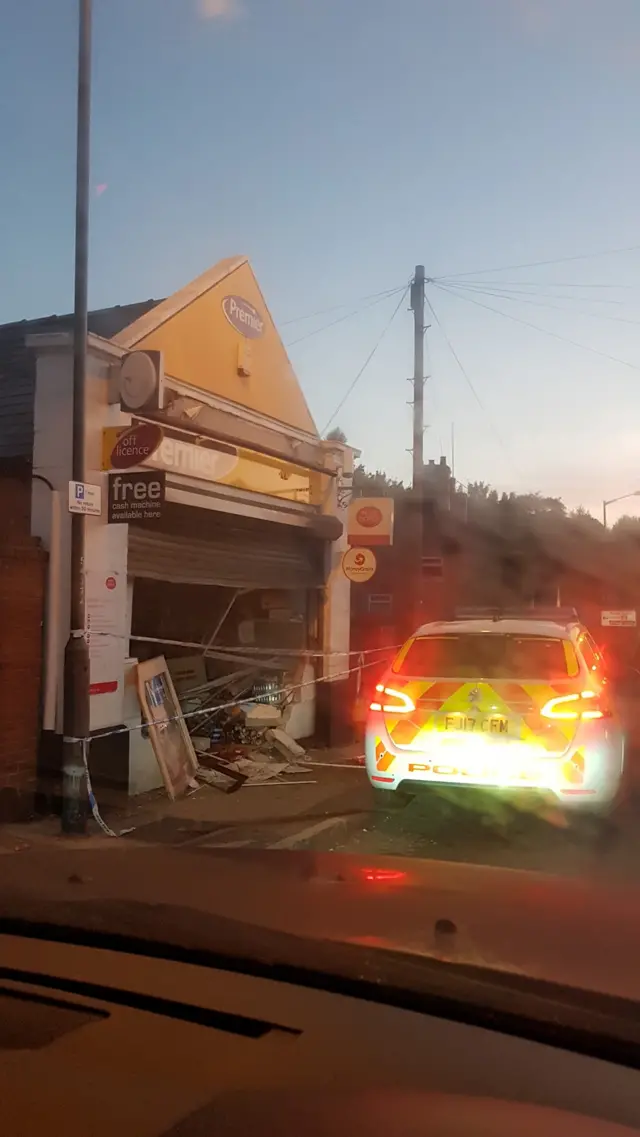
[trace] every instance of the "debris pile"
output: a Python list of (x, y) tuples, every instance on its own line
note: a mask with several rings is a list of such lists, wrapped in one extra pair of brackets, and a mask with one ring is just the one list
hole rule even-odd
[(253, 728), (251, 741), (243, 745), (225, 742), (217, 743), (212, 742), (206, 747), (207, 740), (198, 736), (192, 738), (199, 768), (197, 778), (229, 793), (244, 787), (282, 783), (287, 776), (311, 773), (312, 767), (304, 763), (306, 753), (284, 730), (265, 728), (261, 730)]
[[(141, 697), (141, 705), (148, 722), (156, 728), (150, 732), (156, 756), (171, 796), (204, 783), (226, 793), (234, 793), (243, 787), (280, 784), (290, 777), (308, 774), (313, 768), (305, 763), (306, 751), (283, 729), (293, 694), (293, 680), (286, 681), (285, 672), (271, 672), (262, 664), (253, 662), (229, 674), (211, 679), (193, 686), (194, 670), (190, 669), (188, 660), (181, 658), (177, 669), (172, 661), (159, 657), (149, 665), (164, 677), (165, 696), (162, 711), (154, 691), (155, 708), (151, 706), (149, 697)], [(170, 718), (171, 702), (176, 707), (181, 729), (175, 732), (177, 745), (184, 751), (182, 781), (173, 780), (170, 787), (169, 766), (162, 724)], [(184, 771), (191, 772), (185, 785)]]

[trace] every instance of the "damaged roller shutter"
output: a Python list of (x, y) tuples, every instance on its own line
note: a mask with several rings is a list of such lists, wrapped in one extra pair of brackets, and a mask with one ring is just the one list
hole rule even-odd
[(238, 589), (311, 589), (323, 586), (323, 543), (302, 532), (288, 530), (283, 526), (278, 526), (277, 538), (266, 539), (262, 532), (234, 530), (204, 539), (155, 531), (131, 525), (129, 531), (128, 562), (128, 576), (184, 584), (220, 586)]

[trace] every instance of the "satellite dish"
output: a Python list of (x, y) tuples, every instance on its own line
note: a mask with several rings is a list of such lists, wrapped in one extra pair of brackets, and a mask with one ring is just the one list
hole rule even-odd
[(134, 411), (138, 411), (147, 406), (150, 402), (157, 406), (158, 402), (159, 373), (156, 359), (149, 352), (137, 351), (126, 356), (121, 365), (120, 376), (120, 395), (122, 408)]

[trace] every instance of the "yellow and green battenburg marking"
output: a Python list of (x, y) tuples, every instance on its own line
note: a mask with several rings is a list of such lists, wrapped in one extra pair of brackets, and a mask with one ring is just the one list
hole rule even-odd
[[(390, 683), (412, 700), (418, 710), (409, 714), (386, 712), (385, 724), (391, 738), (399, 746), (410, 746), (419, 736), (436, 730), (445, 715), (471, 715), (481, 713), (486, 716), (487, 711), (475, 706), (474, 701), (484, 708), (491, 707), (491, 714), (498, 718), (518, 717), (521, 724), (520, 740), (543, 747), (550, 754), (563, 754), (574, 736), (577, 724), (575, 720), (541, 720), (541, 709), (552, 699), (567, 692), (549, 684), (504, 682), (481, 683), (438, 680), (432, 681), (416, 680), (403, 683), (394, 678)], [(469, 697), (472, 692), (477, 692), (477, 700), (471, 701)]]

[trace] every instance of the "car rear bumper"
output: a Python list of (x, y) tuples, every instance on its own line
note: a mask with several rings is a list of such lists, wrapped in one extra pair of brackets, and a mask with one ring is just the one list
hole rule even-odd
[(434, 733), (422, 737), (420, 750), (401, 747), (393, 743), (386, 729), (383, 716), (374, 714), (368, 721), (365, 741), (366, 769), (371, 784), (378, 789), (391, 791), (427, 787), (482, 788), (507, 794), (536, 792), (553, 798), (568, 810), (591, 810), (616, 800), (621, 783), (624, 761), (624, 737), (618, 726), (593, 722), (580, 726), (572, 745), (562, 754), (551, 754), (524, 741), (461, 736), (455, 737)]

